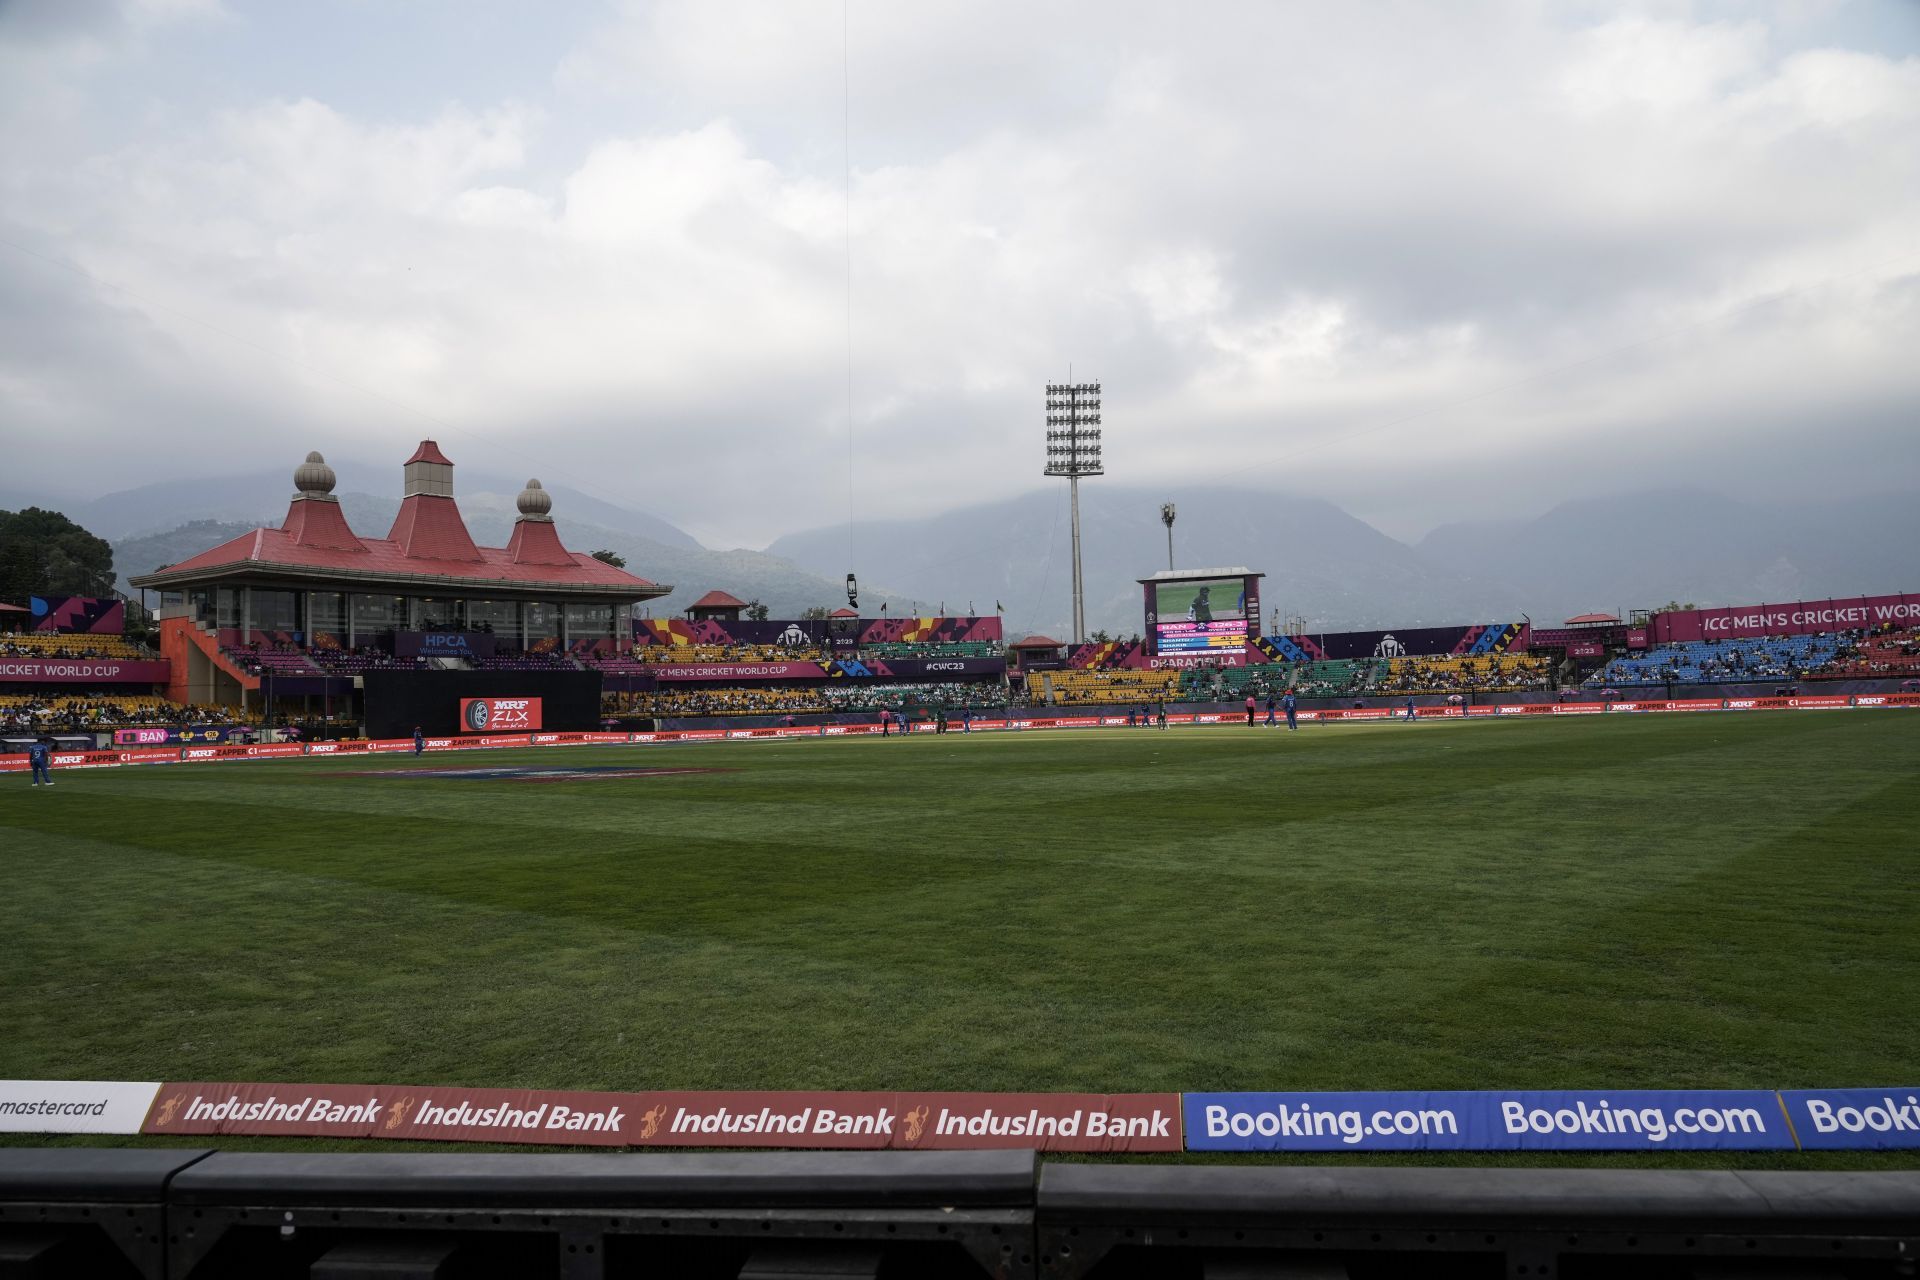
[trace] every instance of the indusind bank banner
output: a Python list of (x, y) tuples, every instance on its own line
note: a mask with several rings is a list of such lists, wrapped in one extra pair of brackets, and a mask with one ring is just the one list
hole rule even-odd
[(894, 1150), (1013, 1148), (1066, 1152), (1178, 1152), (1184, 1147), (1178, 1094), (1023, 1094), (906, 1092), (731, 1092), (663, 1091), (628, 1093), (469, 1088), (441, 1086), (187, 1082), (161, 1085), (140, 1131), (150, 1134), (363, 1138), (602, 1146)]

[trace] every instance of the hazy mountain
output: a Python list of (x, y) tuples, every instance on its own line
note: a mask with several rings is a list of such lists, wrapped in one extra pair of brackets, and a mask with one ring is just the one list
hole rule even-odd
[[(1303, 615), (1312, 629), (1492, 621), (1494, 603), (1515, 593), (1472, 577), (1439, 570), (1414, 551), (1322, 499), (1230, 488), (1176, 490), (1175, 551), (1180, 568), (1244, 566), (1267, 574), (1262, 604), (1267, 617)], [(1065, 636), (1071, 629), (1071, 551), (1065, 487), (928, 517), (855, 525), (850, 538), (846, 527), (820, 529), (778, 539), (768, 550), (824, 575), (854, 569), (862, 580), (944, 600), (950, 609), (1006, 607), (1009, 628)], [(1166, 536), (1158, 511), (1168, 489), (1139, 489), (1091, 481), (1081, 494), (1087, 628), (1131, 635), (1143, 626), (1142, 591), (1135, 580), (1168, 567)]]
[(1475, 573), (1511, 584), (1536, 620), (1563, 618), (1577, 612), (1655, 606), (1674, 600), (1712, 606), (1920, 589), (1920, 507), (1911, 495), (1888, 495), (1794, 506), (1753, 504), (1703, 490), (1676, 490), (1568, 503), (1533, 519), (1452, 524), (1431, 531), (1416, 547), (1426, 559), (1455, 573)]
[(122, 593), (138, 595), (126, 580), (131, 576), (142, 575), (187, 559), (203, 551), (246, 533), (258, 526), (254, 523), (196, 520), (167, 531), (112, 541), (117, 584)]
[[(717, 586), (747, 600), (760, 599), (776, 617), (795, 617), (808, 607), (837, 607), (845, 602), (843, 581), (815, 576), (786, 561), (755, 550), (713, 551), (697, 546), (670, 545), (614, 529), (559, 517), (558, 530), (569, 549), (586, 552), (607, 548), (627, 558), (629, 570), (651, 581), (672, 584), (676, 591), (646, 606), (655, 618), (680, 613), (694, 600)], [(122, 591), (131, 591), (125, 578), (183, 560), (252, 530), (260, 523), (198, 520), (161, 532), (114, 540), (115, 566)], [(470, 532), (481, 545), (505, 545), (516, 513), (510, 499), (478, 494), (460, 503)], [(385, 536), (398, 507), (397, 500), (350, 493), (340, 495), (343, 512), (355, 531), (370, 537)], [(880, 592), (862, 592), (862, 606), (875, 610), (884, 601), (894, 613), (914, 611), (918, 603)], [(278, 525), (281, 512), (267, 523)]]
[[(1503, 621), (1525, 614), (1546, 625), (1580, 611), (1648, 608), (1674, 599), (1708, 605), (1920, 589), (1920, 505), (1902, 495), (1785, 507), (1753, 504), (1702, 491), (1676, 491), (1566, 504), (1534, 519), (1451, 524), (1408, 547), (1320, 499), (1238, 489), (1179, 490), (1174, 544), (1183, 569), (1243, 565), (1266, 573), (1263, 612), (1305, 616), (1309, 630)], [(562, 538), (574, 550), (612, 549), (627, 558), (632, 572), (677, 589), (650, 607), (654, 616), (670, 616), (713, 587), (767, 603), (775, 617), (843, 603), (845, 573), (859, 575), (863, 612), (989, 612), (1003, 604), (1009, 631), (1071, 632), (1070, 541), (1064, 489), (918, 518), (824, 528), (782, 537), (765, 551), (710, 551), (687, 539), (669, 542), (584, 517), (591, 500), (556, 490), (555, 512)], [(1164, 492), (1091, 482), (1081, 492), (1088, 629), (1131, 635), (1143, 625), (1139, 579), (1167, 565), (1166, 538), (1157, 514)], [(150, 535), (114, 539), (117, 573), (145, 573), (243, 533), (257, 522), (198, 519)], [(470, 491), (460, 499), (470, 530), (483, 545), (504, 545), (516, 514), (512, 494)], [(343, 491), (342, 508), (356, 531), (384, 536), (398, 506), (398, 497)], [(155, 512), (167, 486), (152, 486)], [(277, 525), (284, 503), (265, 515)]]

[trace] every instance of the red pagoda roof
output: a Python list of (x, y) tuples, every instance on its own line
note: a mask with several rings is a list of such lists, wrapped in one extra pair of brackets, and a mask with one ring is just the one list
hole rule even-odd
[(436, 442), (430, 439), (421, 441), (415, 452), (403, 466), (419, 462), (426, 462), (450, 466), (454, 465), (439, 449)]
[(450, 560), (407, 554), (399, 544), (387, 539), (360, 539), (364, 552), (301, 544), (285, 530), (261, 528), (143, 578), (175, 582), (183, 576), (210, 576), (235, 570), (284, 568), (302, 571), (303, 576), (330, 570), (359, 577), (438, 577), (532, 587), (549, 585), (616, 590), (630, 587), (655, 588), (655, 584), (582, 553), (566, 552), (567, 563), (517, 562), (506, 548), (476, 548), (479, 558)]
[(1617, 616), (1603, 613), (1590, 613), (1575, 616), (1566, 620), (1564, 625), (1614, 624), (1622, 621)]
[(854, 610), (843, 607), (833, 610), (828, 616), (831, 618), (858, 618), (859, 614)]
[[(481, 548), (474, 543), (452, 497), (417, 492), (405, 497), (387, 538), (356, 537), (329, 491), (334, 483), (330, 468), (322, 476), (295, 480), (301, 491), (292, 501), (282, 528), (259, 528), (152, 574), (139, 576), (136, 585), (170, 587), (242, 573), (285, 574), (302, 578), (344, 578), (359, 581), (452, 580), (532, 591), (544, 589), (650, 599), (669, 590), (585, 554), (567, 551), (550, 519), (522, 515), (506, 548)], [(433, 441), (423, 441), (409, 461), (452, 466)]]
[(413, 494), (404, 499), (386, 539), (397, 545), (406, 557), (451, 561), (476, 561), (481, 559), (479, 549), (466, 529), (453, 497), (422, 494)]
[(1064, 648), (1064, 643), (1044, 636), (1036, 635), (1031, 635), (1026, 638), (1015, 643), (1011, 647), (1015, 649), (1040, 648)]
[(715, 589), (691, 604), (690, 608), (747, 608), (747, 602), (741, 600), (724, 591)]

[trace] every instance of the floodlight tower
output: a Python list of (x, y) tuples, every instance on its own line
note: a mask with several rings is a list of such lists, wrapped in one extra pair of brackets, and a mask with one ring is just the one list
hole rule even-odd
[(1075, 644), (1086, 641), (1078, 495), (1079, 478), (1104, 474), (1101, 459), (1101, 387), (1100, 383), (1047, 385), (1047, 476), (1064, 476), (1070, 481), (1072, 556), (1073, 622)]
[(1172, 502), (1161, 505), (1160, 516), (1167, 530), (1169, 561), (1169, 571), (1175, 570), (1173, 535), (1173, 528), (1176, 516), (1176, 506)]

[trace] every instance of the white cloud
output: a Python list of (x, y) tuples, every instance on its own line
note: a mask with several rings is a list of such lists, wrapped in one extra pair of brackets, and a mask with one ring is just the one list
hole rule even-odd
[[(551, 477), (696, 521), (711, 535), (744, 542), (843, 517), (850, 231), (857, 487), (874, 514), (1037, 485), (1038, 388), (1068, 365), (1108, 383), (1109, 462), (1115, 474), (1326, 484), (1336, 501), (1390, 503), (1400, 533), (1457, 511), (1470, 482), (1542, 480), (1571, 491), (1594, 442), (1683, 465), (1729, 466), (1743, 483), (1788, 484), (1776, 460), (1741, 461), (1749, 422), (1801, 411), (1831, 441), (1846, 440), (1853, 405), (1882, 479), (1920, 484), (1913, 439), (1887, 440), (1881, 405), (1920, 397), (1909, 357), (1920, 329), (1904, 277), (1920, 270), (1920, 63), (1861, 49), (1787, 47), (1775, 23), (1700, 23), (1676, 6), (1569, 27), (1555, 10), (1513, 5), (1313, 8), (854, 4), (850, 18), (853, 190), (843, 192), (838, 6), (676, 1), (622, 10), (557, 68), (552, 101), (451, 103), (419, 118), (370, 119), (313, 97), (231, 102), (196, 117), (88, 118), (88, 83), (143, 74), (163, 102), (170, 69), (91, 47), (39, 75), (77, 77), (68, 106), (0, 178), (0, 229), (133, 291), (89, 299), (70, 277), (0, 305), (20, 325), (65, 307), (86, 321), (42, 323), (42, 350), (0, 358), (9, 419), (50, 442), (75, 420), (105, 425), (127, 482), (178, 462), (178, 442), (113, 424), (128, 404), (175, 397), (203, 450), (270, 462), (311, 447), (384, 459), (429, 424), (312, 371), (327, 370), (469, 433), (475, 463), (536, 457)], [(71, 463), (50, 447), (26, 457), (21, 474), (51, 486)], [(19, 132), (31, 108), (0, 90), (0, 127)], [(45, 275), (45, 266), (0, 258), (5, 280)]]

